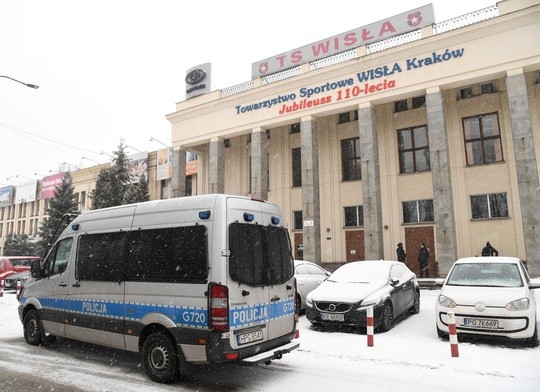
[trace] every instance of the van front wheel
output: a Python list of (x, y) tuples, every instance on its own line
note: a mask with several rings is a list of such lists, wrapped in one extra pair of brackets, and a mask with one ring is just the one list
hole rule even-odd
[(26, 314), (24, 318), (24, 337), (27, 343), (31, 345), (38, 345), (42, 344), (43, 328), (37, 310), (31, 308)]
[(170, 383), (175, 381), (179, 375), (179, 367), (178, 356), (175, 345), (168, 336), (161, 332), (155, 332), (148, 336), (142, 347), (142, 360), (145, 371), (151, 380), (162, 383)]

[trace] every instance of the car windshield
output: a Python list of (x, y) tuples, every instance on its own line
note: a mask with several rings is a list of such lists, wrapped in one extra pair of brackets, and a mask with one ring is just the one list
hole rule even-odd
[(447, 280), (446, 284), (456, 286), (471, 286), (494, 287), (523, 287), (523, 282), (517, 264), (499, 263), (463, 263), (461, 264), (456, 264)]
[(388, 281), (389, 273), (389, 265), (381, 262), (359, 262), (355, 263), (345, 264), (334, 272), (328, 279), (328, 281), (340, 283), (354, 283), (377, 284), (385, 285)]

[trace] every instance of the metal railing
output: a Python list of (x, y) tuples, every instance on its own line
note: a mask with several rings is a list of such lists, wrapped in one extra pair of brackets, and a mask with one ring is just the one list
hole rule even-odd
[[(433, 35), (441, 34), (500, 16), (497, 5), (493, 5), (473, 12), (450, 19), (433, 25)], [(366, 53), (367, 55), (386, 50), (422, 39), (422, 31), (421, 29), (403, 34), (370, 44), (366, 44)], [(328, 57), (310, 62), (310, 70), (316, 70), (358, 58), (358, 50), (356, 48), (351, 50)], [(301, 74), (301, 67), (298, 66), (293, 68), (262, 77), (261, 80), (263, 85), (274, 83)], [(223, 89), (220, 96), (222, 98), (253, 89), (255, 84), (252, 80)]]
[(493, 5), (482, 9), (441, 22), (434, 25), (434, 34), (439, 34), (464, 27), (490, 19), (499, 16), (499, 11), (497, 5)]

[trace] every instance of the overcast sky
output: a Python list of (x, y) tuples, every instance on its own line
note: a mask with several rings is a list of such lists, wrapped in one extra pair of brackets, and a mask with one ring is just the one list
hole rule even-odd
[[(167, 145), (171, 144), (171, 126), (164, 116), (175, 111), (175, 103), (184, 100), (186, 71), (197, 64), (212, 62), (212, 90), (221, 89), (251, 80), (251, 63), (429, 4), (429, 0), (371, 1), (345, 1), (317, 2), (310, 0), (237, 1), (123, 0), (53, 0), (41, 1), (19, 0), (0, 0), (0, 74), (40, 86), (35, 90), (5, 78), (0, 78), (0, 187), (39, 178), (64, 168), (87, 167), (110, 160), (102, 151), (111, 154), (123, 138), (128, 146), (128, 153), (161, 149), (162, 144), (148, 140), (153, 137)], [(436, 23), (495, 4), (496, 0), (433, 0)]]

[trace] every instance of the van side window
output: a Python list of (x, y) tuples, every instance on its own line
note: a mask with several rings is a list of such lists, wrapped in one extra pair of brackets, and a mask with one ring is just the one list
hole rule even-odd
[(127, 232), (113, 232), (111, 233), (105, 233), (81, 235), (79, 238), (76, 269), (76, 278), (79, 280), (104, 281), (122, 281), (124, 278), (123, 267), (124, 263), (125, 245), (127, 237)]
[(253, 286), (257, 286), (277, 284), (282, 284), (292, 277), (294, 273), (290, 242), (286, 229), (272, 226), (267, 227), (259, 225), (240, 223), (232, 223), (229, 228), (229, 249), (231, 253), (229, 261), (229, 272), (232, 279), (240, 283), (244, 283)]
[(44, 262), (44, 268), (45, 276), (51, 276), (63, 273), (66, 270), (70, 254), (73, 241), (73, 238), (69, 237), (58, 242), (55, 245)]
[(207, 228), (202, 225), (160, 229), (132, 231), (129, 237), (129, 248), (128, 267), (126, 271), (128, 281), (171, 282), (181, 282), (206, 283), (208, 272), (208, 251)]

